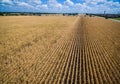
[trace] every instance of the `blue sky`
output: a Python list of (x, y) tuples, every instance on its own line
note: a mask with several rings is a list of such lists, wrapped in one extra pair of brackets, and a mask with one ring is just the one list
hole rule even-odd
[(105, 11), (108, 13), (120, 13), (120, 0), (0, 0), (0, 12), (44, 12), (61, 13), (66, 13), (64, 12), (73, 13), (103, 13)]

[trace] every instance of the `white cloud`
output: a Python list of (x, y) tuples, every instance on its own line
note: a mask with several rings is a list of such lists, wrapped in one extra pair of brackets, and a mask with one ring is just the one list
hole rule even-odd
[(106, 3), (108, 1), (104, 0), (85, 0), (85, 2), (88, 6), (92, 5), (90, 6), (94, 5), (98, 5), (96, 4), (103, 2), (101, 3)]
[(49, 7), (45, 4), (41, 5), (42, 8), (47, 8)]
[(49, 0), (47, 5), (52, 8), (62, 8), (62, 4), (59, 3), (55, 0)]
[(28, 0), (28, 2), (30, 2), (32, 4), (41, 4), (42, 3), (41, 0)]
[(64, 3), (64, 5), (71, 6), (75, 5), (74, 4), (71, 0), (66, 0)]
[(35, 6), (39, 9), (39, 8), (43, 10), (44, 9), (48, 9), (48, 8), (47, 4), (43, 4)]
[(96, 2), (94, 3), (102, 2), (106, 2), (106, 0), (85, 0), (86, 3)]
[(109, 7), (119, 7), (120, 9), (120, 5), (119, 2), (116, 2), (110, 1), (104, 4), (105, 5)]
[(74, 5), (76, 6), (74, 7), (79, 8), (83, 6), (83, 5), (79, 3), (78, 3)]
[(20, 6), (30, 8), (34, 8), (34, 6), (27, 4), (29, 3), (21, 2), (15, 2)]
[(2, 0), (2, 3), (12, 4), (11, 5), (13, 4), (11, 0)]
[[(2, 4), (2, 7), (12, 6), (14, 10), (15, 6), (16, 6), (16, 9), (18, 5), (19, 9), (21, 6), (21, 8), (23, 7), (28, 9), (22, 9), (24, 10), (31, 9), (37, 11), (53, 12), (74, 12), (85, 13), (89, 12), (87, 13), (103, 13), (106, 9), (107, 13), (115, 13), (119, 12), (120, 14), (120, 3), (118, 2), (109, 1), (105, 0), (77, 0), (79, 3), (74, 3), (74, 1), (72, 0), (66, 0), (62, 3), (59, 3), (58, 0), (47, 0), (47, 3), (45, 4), (42, 3), (42, 0), (1, 0)], [(82, 3), (80, 3), (80, 1), (84, 2)]]
[[(120, 3), (118, 2), (109, 1), (103, 0), (85, 0), (85, 2), (83, 3), (78, 3), (74, 4), (73, 8), (74, 6), (74, 10), (72, 10), (80, 13), (104, 13), (102, 12), (107, 11), (107, 13), (115, 13), (120, 12), (119, 8), (120, 10)], [(98, 4), (101, 3), (102, 2), (102, 4)]]

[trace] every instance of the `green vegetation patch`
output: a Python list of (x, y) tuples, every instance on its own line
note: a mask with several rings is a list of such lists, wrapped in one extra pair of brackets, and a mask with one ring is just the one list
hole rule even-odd
[(116, 20), (120, 20), (120, 18), (112, 18)]

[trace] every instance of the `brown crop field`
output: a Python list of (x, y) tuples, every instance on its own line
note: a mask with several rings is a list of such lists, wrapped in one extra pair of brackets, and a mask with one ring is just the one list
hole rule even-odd
[(120, 22), (116, 22), (111, 20), (97, 17), (71, 16), (1, 16), (0, 19), (0, 84), (120, 84)]

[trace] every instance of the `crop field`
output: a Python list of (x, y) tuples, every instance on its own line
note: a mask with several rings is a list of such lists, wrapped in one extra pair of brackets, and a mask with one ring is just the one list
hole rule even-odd
[(116, 22), (111, 20), (97, 17), (91, 17), (85, 16), (79, 16), (1, 16), (0, 19), (0, 84), (120, 84), (120, 22)]

